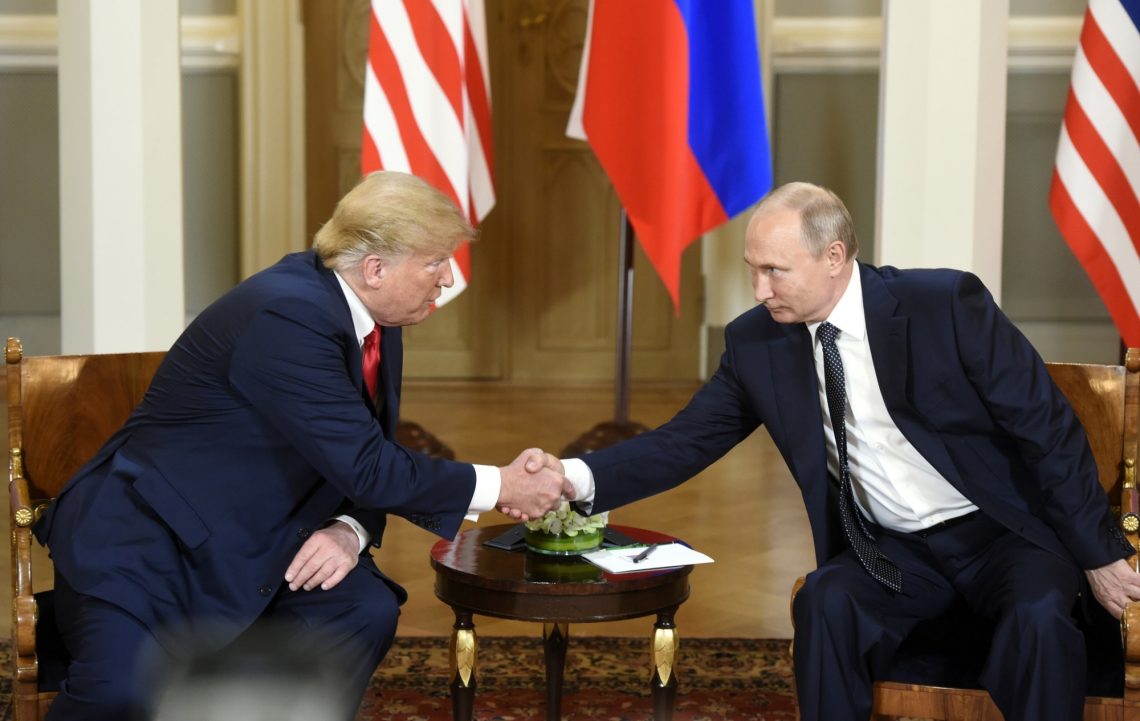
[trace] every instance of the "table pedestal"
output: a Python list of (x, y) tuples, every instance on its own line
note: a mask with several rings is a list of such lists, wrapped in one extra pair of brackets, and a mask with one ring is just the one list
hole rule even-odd
[[(658, 614), (652, 638), (650, 690), (653, 701), (654, 721), (671, 721), (678, 684), (675, 669), (679, 640), (674, 621), (675, 607)], [(451, 639), (451, 693), (454, 721), (472, 721), (475, 695), (477, 687), (477, 640), (470, 612), (455, 608), (456, 620)], [(561, 698), (566, 655), (569, 644), (569, 625), (565, 623), (546, 623), (543, 627), (543, 637), (546, 685), (546, 721), (561, 721)]]
[[(461, 533), (455, 541), (439, 541), (432, 548), (432, 564), (436, 572), (435, 595), (451, 607), (456, 615), (450, 646), (450, 686), (454, 721), (472, 721), (477, 684), (477, 640), (473, 614), (542, 623), (546, 685), (546, 721), (560, 721), (563, 679), (571, 623), (610, 621), (656, 615), (651, 641), (650, 691), (655, 721), (671, 721), (678, 683), (676, 672), (678, 638), (674, 617), (679, 605), (688, 598), (690, 566), (625, 574), (608, 574), (582, 560), (528, 558), (528, 553), (489, 548), (482, 543), (504, 532), (508, 526), (478, 528)], [(631, 537), (647, 543), (662, 543), (677, 540), (663, 534), (630, 527), (615, 527)]]

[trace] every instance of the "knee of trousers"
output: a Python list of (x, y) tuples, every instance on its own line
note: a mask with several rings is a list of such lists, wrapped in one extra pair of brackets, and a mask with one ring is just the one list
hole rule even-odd
[(843, 580), (843, 574), (829, 567), (823, 567), (809, 574), (793, 601), (793, 616), (796, 626), (797, 632), (819, 624), (832, 622), (845, 623), (849, 622), (856, 611), (857, 606), (850, 592), (850, 588)]
[(352, 607), (340, 620), (350, 626), (358, 640), (365, 641), (371, 645), (388, 646), (394, 638), (400, 611), (396, 597), (386, 585), (380, 584), (375, 592), (357, 598)]
[(72, 716), (66, 709), (83, 709), (84, 718), (99, 719), (129, 719), (140, 718), (149, 699), (148, 693), (133, 674), (122, 672), (116, 674), (113, 670), (94, 676), (85, 673), (81, 670), (74, 669), (63, 683), (60, 694), (51, 709), (57, 714), (48, 717), (64, 719)]
[(999, 630), (1001, 626), (1023, 638), (1037, 638), (1046, 639), (1053, 643), (1060, 643), (1070, 640), (1076, 643), (1083, 643), (1083, 636), (1072, 617), (1070, 609), (1062, 593), (1047, 593), (1037, 598), (1017, 601), (1003, 614), (998, 623)]

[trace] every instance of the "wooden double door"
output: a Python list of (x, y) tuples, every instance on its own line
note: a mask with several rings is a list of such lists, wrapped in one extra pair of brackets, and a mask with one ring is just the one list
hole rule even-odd
[[(620, 202), (587, 144), (565, 137), (565, 127), (574, 96), (587, 18), (588, 0), (486, 0), (494, 128), (494, 159), (497, 201), (473, 249), (473, 277), (467, 290), (420, 325), (405, 330), (407, 378), (490, 379), (542, 382), (606, 380), (613, 379), (617, 317)], [(358, 179), (364, 67), (369, 13), (368, 0), (305, 0), (307, 222), (310, 236), (330, 214), (336, 202)], [(639, 380), (691, 380), (697, 376), (702, 305), (699, 244), (692, 245), (684, 258), (681, 313), (676, 316), (663, 286), (639, 248), (635, 261), (633, 378)]]

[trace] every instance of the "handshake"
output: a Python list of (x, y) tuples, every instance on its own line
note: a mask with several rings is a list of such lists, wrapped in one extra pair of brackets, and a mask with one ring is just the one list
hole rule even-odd
[(525, 521), (543, 516), (546, 512), (557, 509), (564, 500), (573, 500), (576, 495), (574, 487), (564, 474), (564, 467), (558, 458), (539, 449), (532, 448), (524, 451), (508, 466), (500, 467), (501, 486), (497, 506), (502, 513), (515, 519)]

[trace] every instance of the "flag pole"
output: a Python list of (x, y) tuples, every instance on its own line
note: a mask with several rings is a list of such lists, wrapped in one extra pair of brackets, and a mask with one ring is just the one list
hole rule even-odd
[(620, 254), (618, 288), (618, 308), (615, 374), (615, 406), (614, 421), (619, 424), (627, 424), (629, 419), (632, 343), (632, 321), (634, 270), (634, 229), (623, 206), (620, 216)]
[(620, 216), (619, 239), (618, 306), (615, 375), (615, 407), (614, 420), (600, 423), (584, 433), (562, 450), (561, 457), (577, 457), (615, 444), (649, 430), (645, 425), (630, 420), (629, 416), (632, 355), (632, 322), (634, 267), (634, 229), (623, 206)]

